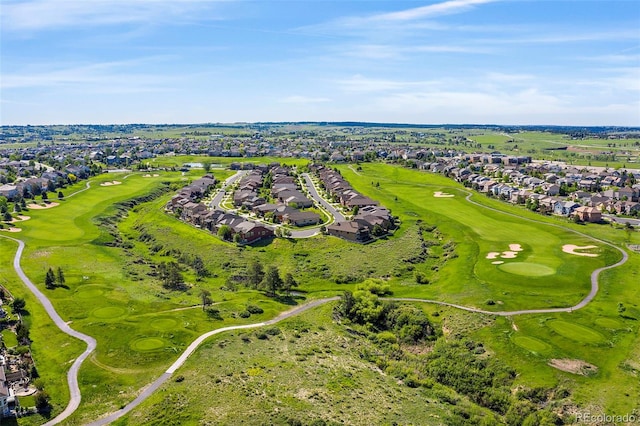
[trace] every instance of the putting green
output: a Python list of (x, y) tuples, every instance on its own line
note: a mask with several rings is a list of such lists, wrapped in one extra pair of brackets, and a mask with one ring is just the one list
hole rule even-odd
[(104, 294), (104, 290), (101, 286), (95, 285), (85, 285), (79, 288), (78, 288), (76, 292), (76, 296), (83, 299), (89, 299), (93, 298), (98, 297)]
[(578, 342), (587, 343), (592, 343), (592, 344), (604, 342), (605, 338), (602, 334), (588, 327), (560, 320), (554, 320), (546, 322), (546, 323), (550, 328), (562, 336)]
[(618, 321), (614, 319), (610, 318), (606, 318), (602, 317), (604, 318), (599, 318), (595, 320), (595, 323), (600, 326), (605, 328), (612, 329), (619, 329), (623, 328), (623, 325)]
[(502, 264), (497, 267), (502, 270), (509, 273), (523, 276), (536, 277), (551, 275), (557, 272), (552, 268), (541, 264), (522, 262), (510, 262)]
[(113, 318), (119, 317), (125, 314), (126, 310), (124, 308), (115, 306), (99, 308), (93, 311), (92, 315), (98, 318), (104, 319)]
[(532, 337), (521, 335), (514, 335), (512, 338), (513, 343), (522, 348), (529, 351), (536, 353), (546, 353), (551, 350), (551, 346), (548, 344), (542, 341)]
[(143, 338), (137, 339), (131, 342), (130, 347), (134, 350), (140, 352), (145, 352), (157, 350), (167, 346), (167, 344), (164, 339), (155, 337), (149, 337), (147, 338)]
[(170, 318), (160, 318), (153, 320), (151, 323), (151, 327), (157, 330), (162, 331), (167, 331), (175, 328), (177, 324), (177, 320)]

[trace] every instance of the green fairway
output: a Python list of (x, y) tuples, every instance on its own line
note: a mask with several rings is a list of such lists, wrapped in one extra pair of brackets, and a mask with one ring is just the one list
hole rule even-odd
[[(403, 222), (395, 235), (364, 246), (336, 238), (320, 236), (301, 240), (280, 239), (242, 248), (180, 221), (163, 211), (163, 206), (186, 180), (199, 177), (204, 171), (160, 172), (158, 179), (143, 178), (141, 173), (126, 175), (102, 175), (91, 180), (91, 188), (47, 210), (29, 210), (32, 219), (20, 224), (24, 231), (15, 235), (27, 242), (22, 264), (27, 274), (45, 293), (65, 320), (74, 328), (98, 339), (98, 350), (81, 368), (79, 379), (84, 401), (68, 424), (84, 424), (133, 400), (141, 389), (164, 371), (199, 334), (220, 327), (266, 321), (296, 303), (353, 290), (356, 283), (370, 277), (384, 279), (396, 297), (426, 298), (497, 311), (574, 306), (589, 293), (591, 271), (620, 260), (620, 253), (613, 248), (571, 230), (576, 229), (620, 245), (626, 237), (607, 226), (578, 226), (554, 217), (544, 217), (474, 193), (469, 203), (465, 188), (441, 176), (378, 163), (363, 163), (358, 173), (347, 165), (336, 166), (355, 188), (391, 209)], [(545, 357), (580, 358), (598, 365), (603, 375), (575, 385), (577, 399), (584, 402), (597, 397), (600, 405), (624, 411), (636, 393), (630, 374), (620, 369), (631, 358), (636, 339), (638, 289), (633, 283), (640, 278), (640, 256), (633, 255), (626, 266), (601, 273), (601, 288), (595, 300), (584, 309), (568, 314), (517, 317), (519, 330), (515, 334), (505, 319), (489, 320), (480, 328), (460, 332), (474, 334), (500, 357), (504, 357), (521, 372), (520, 381), (545, 386), (557, 382), (559, 373), (547, 366)], [(58, 334), (41, 308), (27, 292), (36, 361), (53, 398), (54, 414), (66, 404), (66, 370), (83, 345)], [(249, 289), (240, 281), (250, 262), (257, 260), (266, 266), (277, 265), (282, 275), (292, 273), (299, 285), (299, 295), (289, 300), (269, 298), (259, 291)], [(10, 267), (16, 244), (0, 238), (0, 282), (19, 296), (26, 292)], [(183, 292), (163, 289), (154, 269), (159, 262), (179, 261), (187, 286)], [(162, 182), (174, 182), (174, 190), (129, 209), (119, 223), (111, 218), (118, 202), (147, 194), (163, 186)], [(64, 269), (67, 288), (44, 289), (44, 276), (49, 267)], [(598, 257), (587, 258), (562, 252), (563, 244), (596, 245)], [(220, 317), (209, 317), (199, 305), (201, 290), (209, 290)], [(196, 355), (206, 371), (227, 372), (204, 362), (225, 338), (221, 337)], [(199, 279), (187, 261), (197, 255), (203, 260), (211, 275)], [(632, 387), (631, 396), (618, 398), (596, 390), (616, 385)], [(247, 345), (239, 340), (225, 357), (241, 356)], [(265, 313), (241, 317), (249, 305), (261, 306)], [(167, 157), (176, 164), (203, 158)], [(197, 367), (192, 364), (185, 369), (185, 377), (194, 377)], [(212, 170), (220, 181), (234, 172)], [(616, 316), (619, 302), (626, 307), (625, 316)], [(428, 283), (417, 284), (415, 276), (423, 273)], [(98, 184), (115, 180), (123, 183), (105, 187)], [(98, 227), (96, 218), (105, 218), (108, 226)], [(106, 231), (115, 228), (119, 241)], [(437, 191), (454, 197), (434, 197)], [(231, 395), (227, 389), (216, 395)]]
[(177, 321), (173, 318), (158, 318), (151, 321), (151, 327), (157, 330), (162, 331), (169, 331), (173, 329), (177, 326)]
[(606, 339), (602, 334), (588, 327), (570, 322), (559, 320), (554, 320), (546, 322), (546, 325), (556, 332), (564, 337), (568, 338), (577, 342), (594, 344), (603, 343)]
[(529, 351), (540, 354), (545, 354), (551, 351), (551, 346), (548, 344), (538, 339), (528, 336), (516, 334), (512, 338), (513, 342), (518, 346), (523, 348)]
[[(572, 306), (589, 293), (591, 270), (611, 263), (621, 255), (610, 248), (566, 230), (536, 222), (522, 220), (520, 216), (475, 204), (466, 199), (467, 193), (461, 186), (444, 177), (380, 164), (363, 164), (358, 173), (346, 166), (339, 169), (355, 187), (386, 205), (406, 223), (422, 220), (448, 235), (455, 245), (455, 255), (449, 256), (445, 264), (432, 274), (434, 285), (426, 287), (405, 287), (398, 289), (397, 294), (441, 298), (456, 303), (478, 306), (478, 302), (489, 299), (500, 301), (500, 305), (489, 306), (489, 309), (509, 310)], [(597, 245), (601, 254), (593, 259), (562, 253), (562, 246), (567, 243)], [(455, 197), (443, 198), (433, 196), (438, 192), (451, 194)], [(370, 185), (372, 181), (381, 182), (379, 186)], [(474, 194), (471, 201), (484, 196)], [(522, 281), (522, 276), (527, 277), (526, 286)], [(497, 266), (492, 261), (505, 262)]]
[(18, 345), (18, 342), (16, 334), (9, 330), (5, 329), (6, 330), (2, 330), (1, 337), (2, 335), (2, 342), (4, 343), (5, 347), (9, 348), (14, 347)]
[(596, 319), (595, 322), (597, 325), (608, 329), (615, 330), (623, 328), (623, 326), (620, 321), (617, 320), (612, 318), (601, 317)]
[(513, 274), (530, 277), (535, 277), (551, 275), (555, 273), (555, 269), (552, 268), (545, 265), (532, 263), (520, 262), (513, 263), (507, 263), (499, 265), (499, 269)]
[(103, 286), (86, 284), (87, 285), (83, 285), (76, 290), (76, 297), (83, 299), (92, 299), (103, 295), (108, 288)]
[(113, 306), (98, 308), (92, 312), (92, 315), (100, 319), (115, 319), (124, 315), (125, 315), (126, 311), (123, 307)]
[(163, 338), (149, 337), (147, 338), (143, 338), (137, 339), (131, 342), (131, 348), (136, 351), (143, 352), (153, 351), (161, 349), (169, 345)]

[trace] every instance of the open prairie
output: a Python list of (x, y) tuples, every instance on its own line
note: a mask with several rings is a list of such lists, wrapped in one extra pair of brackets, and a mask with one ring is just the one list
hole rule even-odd
[[(67, 288), (44, 290), (59, 312), (75, 328), (98, 339), (98, 349), (81, 368), (79, 379), (84, 401), (69, 423), (83, 424), (130, 402), (141, 388), (161, 374), (197, 336), (212, 329), (267, 320), (301, 300), (336, 295), (367, 278), (384, 278), (396, 297), (425, 298), (493, 311), (571, 307), (584, 298), (591, 288), (590, 275), (597, 268), (618, 262), (621, 252), (588, 234), (620, 247), (626, 235), (607, 226), (578, 226), (563, 220), (540, 216), (476, 194), (467, 200), (468, 191), (445, 177), (382, 164), (362, 164), (360, 170), (346, 164), (338, 168), (357, 189), (388, 207), (403, 221), (397, 234), (364, 246), (325, 236), (300, 240), (278, 239), (252, 247), (238, 248), (174, 218), (161, 209), (174, 191), (161, 189), (172, 183), (175, 189), (203, 172), (162, 172), (155, 178), (144, 178), (142, 173), (127, 175), (108, 174), (91, 180), (90, 188), (47, 210), (28, 210), (31, 220), (17, 224), (24, 230), (18, 236), (28, 244), (22, 263), (26, 272), (42, 289), (47, 268), (64, 268)], [(517, 382), (527, 386), (568, 386), (576, 402), (584, 406), (597, 406), (613, 412), (630, 412), (639, 396), (637, 347), (638, 287), (640, 260), (634, 254), (624, 266), (601, 273), (598, 297), (584, 308), (574, 312), (500, 317), (469, 329), (460, 318), (476, 318), (450, 308), (418, 303), (426, 312), (443, 316), (448, 328), (458, 321), (459, 332), (484, 342), (486, 347), (518, 371)], [(33, 317), (34, 352), (56, 411), (66, 406), (64, 366), (81, 352), (81, 344), (58, 333), (41, 311)], [(254, 261), (278, 265), (281, 273), (292, 272), (300, 286), (295, 298), (273, 299), (241, 285), (234, 292), (226, 287)], [(166, 291), (154, 277), (152, 264), (200, 255), (211, 274), (199, 282), (190, 267), (182, 267), (188, 287), (185, 291)], [(212, 364), (216, 351), (225, 351), (222, 334), (176, 373), (190, 378), (203, 368), (217, 377), (224, 372)], [(39, 312), (40, 306), (22, 287), (10, 266), (15, 243), (2, 239), (2, 275), (15, 296), (25, 295), (29, 312)], [(590, 376), (578, 376), (549, 366), (550, 359), (580, 359), (599, 368)], [(210, 319), (200, 307), (199, 292), (209, 290), (220, 316)], [(118, 203), (158, 191), (156, 197), (129, 208), (117, 219)], [(565, 244), (596, 247), (584, 251), (598, 257), (578, 256), (561, 250)], [(243, 359), (252, 360), (254, 348), (274, 350), (240, 342), (230, 345), (241, 349)], [(239, 317), (249, 304), (260, 306), (264, 312), (244, 319)], [(329, 311), (323, 308), (311, 323), (331, 322)], [(366, 373), (358, 387), (381, 385)], [(416, 284), (415, 272), (424, 273), (430, 284)], [(148, 403), (140, 412), (158, 420), (165, 412), (148, 413)], [(219, 180), (232, 175), (231, 171), (213, 170)], [(107, 229), (116, 230), (121, 240), (116, 245)], [(230, 411), (241, 398), (219, 408)], [(618, 313), (618, 303), (625, 304), (625, 315)], [(186, 400), (199, 399), (201, 394), (185, 395)], [(355, 352), (346, 351), (340, 356), (357, 357)], [(170, 381), (164, 389), (183, 386)], [(278, 375), (273, 380), (289, 381), (286, 375)], [(121, 185), (100, 186), (117, 179)], [(324, 344), (333, 352), (331, 337)], [(64, 350), (45, 350), (48, 344)], [(37, 424), (37, 416), (24, 421)], [(315, 366), (310, 375), (321, 374)], [(402, 398), (412, 398), (399, 389)], [(198, 419), (187, 413), (186, 420)], [(375, 395), (362, 395), (365, 401)]]

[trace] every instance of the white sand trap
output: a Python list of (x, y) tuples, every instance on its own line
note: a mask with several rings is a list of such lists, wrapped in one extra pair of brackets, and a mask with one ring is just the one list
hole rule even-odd
[(145, 178), (148, 178), (152, 176), (150, 174), (146, 174), (142, 176)]
[(29, 204), (26, 206), (30, 209), (46, 209), (55, 207), (59, 205), (59, 203), (54, 202), (50, 202), (52, 203), (49, 203), (44, 206), (38, 204), (32, 203), (34, 204)]
[(441, 198), (449, 198), (454, 197), (454, 195), (439, 191), (435, 191), (437, 192), (434, 192), (434, 197)]
[(153, 174), (153, 177), (159, 177), (159, 174)]
[(515, 251), (503, 251), (500, 257), (506, 259), (512, 259), (517, 257), (517, 252)]
[(495, 259), (501, 254), (498, 252), (489, 252), (486, 257), (488, 259)]
[(29, 216), (19, 215), (11, 220), (11, 223), (20, 222), (28, 220), (32, 217)]
[(4, 228), (0, 229), (0, 231), (15, 233), (17, 232), (21, 232), (23, 230), (20, 228), (15, 227), (11, 227), (6, 229)]
[(520, 244), (509, 244), (509, 248), (511, 252), (512, 251), (519, 252), (523, 250)]
[(109, 186), (118, 185), (122, 183), (122, 182), (113, 180), (115, 181), (109, 182), (105, 182), (100, 184), (100, 186)]
[(598, 247), (594, 245), (584, 246), (579, 246), (571, 244), (567, 244), (562, 246), (562, 251), (566, 253), (579, 256), (592, 257), (596, 257), (600, 256), (598, 254), (590, 253), (585, 253), (577, 252), (574, 250), (584, 250), (596, 248)]
[(503, 261), (493, 261), (492, 264), (497, 265), (503, 264), (505, 262)]

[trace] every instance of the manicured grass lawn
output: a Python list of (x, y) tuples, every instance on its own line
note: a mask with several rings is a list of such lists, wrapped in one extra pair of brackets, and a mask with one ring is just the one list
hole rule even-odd
[(7, 348), (11, 348), (17, 346), (18, 344), (17, 338), (16, 334), (11, 331), (12, 330), (8, 330), (4, 329), (6, 330), (2, 330), (2, 340)]
[[(53, 323), (35, 297), (26, 289), (13, 270), (13, 258), (18, 244), (0, 237), (0, 283), (12, 293), (14, 297), (21, 297), (25, 299), (27, 314), (23, 316), (24, 321), (30, 326), (31, 349), (37, 364), (38, 372), (45, 385), (45, 389), (51, 396), (51, 403), (58, 410), (62, 409), (68, 402), (69, 394), (66, 377), (66, 373), (70, 365), (69, 361), (75, 359), (84, 349), (84, 344), (62, 333)], [(42, 416), (36, 415), (20, 419), (20, 425), (29, 425), (42, 424), (45, 420)], [(27, 263), (23, 261), (23, 266)]]
[(518, 335), (513, 335), (513, 341), (516, 345), (528, 350), (534, 353), (542, 353), (540, 354), (548, 353), (551, 349), (550, 345), (542, 341), (532, 337), (528, 336)]
[(546, 321), (546, 325), (562, 336), (581, 343), (601, 343), (605, 341), (605, 337), (600, 333), (588, 327), (573, 323), (561, 320)]
[[(289, 306), (240, 285), (237, 291), (226, 291), (227, 279), (243, 273), (251, 260), (277, 265), (281, 273), (292, 272), (307, 299), (336, 294), (354, 285), (335, 283), (342, 278), (385, 277), (397, 296), (424, 297), (495, 310), (525, 309), (574, 305), (588, 293), (591, 270), (618, 261), (620, 254), (605, 245), (564, 229), (522, 219), (529, 218), (586, 232), (619, 244), (626, 236), (608, 227), (576, 226), (554, 218), (546, 218), (475, 194), (472, 199), (515, 216), (467, 203), (462, 187), (443, 177), (380, 164), (363, 164), (359, 175), (344, 165), (339, 169), (355, 187), (388, 207), (404, 222), (394, 237), (363, 246), (328, 236), (299, 240), (278, 239), (242, 249), (178, 220), (161, 210), (173, 192), (132, 209), (119, 225), (127, 249), (96, 244), (103, 232), (92, 219), (114, 211), (113, 204), (149, 192), (163, 181), (183, 182), (204, 172), (162, 173), (157, 179), (108, 174), (92, 180), (92, 188), (49, 210), (30, 210), (31, 220), (22, 224), (24, 231), (16, 235), (28, 244), (22, 263), (28, 275), (42, 288), (47, 268), (63, 267), (68, 287), (45, 291), (65, 320), (72, 321), (71, 326), (98, 339), (98, 351), (80, 370), (83, 404), (68, 424), (82, 424), (131, 401), (143, 386), (159, 375), (197, 335), (214, 328), (269, 319)], [(464, 330), (485, 341), (488, 347), (520, 370), (522, 383), (550, 386), (567, 380), (581, 403), (594, 401), (619, 413), (631, 406), (640, 387), (621, 365), (635, 365), (634, 348), (638, 348), (637, 322), (618, 316), (617, 304), (624, 301), (627, 316), (640, 318), (638, 309), (640, 256), (634, 255), (626, 266), (602, 273), (600, 294), (587, 308), (570, 314), (540, 315), (513, 318), (520, 330), (515, 331), (507, 319), (501, 317), (478, 329)], [(10, 266), (16, 244), (0, 238), (0, 281), (15, 294), (27, 298), (36, 360), (57, 411), (66, 403), (66, 365), (81, 352), (82, 344), (57, 332), (40, 306), (21, 285)], [(175, 385), (197, 409), (185, 411), (186, 422), (199, 423), (203, 397), (222, 367), (238, 368), (233, 377), (249, 376), (254, 353), (239, 339), (219, 354), (217, 345), (225, 339), (221, 336), (196, 353), (181, 373), (189, 380)], [(189, 267), (183, 272), (192, 289), (182, 292), (166, 291), (149, 273), (153, 272), (148, 263), (173, 260), (176, 255), (201, 257), (213, 275), (199, 282)], [(593, 378), (574, 377), (546, 366), (550, 357), (571, 357), (594, 363), (601, 371)], [(267, 384), (260, 382), (250, 389), (234, 390), (235, 378), (216, 394), (219, 398), (234, 398), (230, 417), (249, 405), (234, 392), (249, 392)], [(175, 403), (160, 392), (146, 405), (155, 418), (175, 413)], [(209, 319), (198, 305), (200, 289), (209, 289), (223, 319)], [(586, 258), (562, 253), (562, 244), (597, 245), (598, 258)], [(428, 243), (426, 261), (413, 264), (409, 261), (422, 250), (417, 222), (438, 227), (422, 234)], [(510, 243), (522, 245), (515, 258), (498, 258), (505, 264), (495, 266), (487, 253), (508, 251)], [(283, 342), (275, 339), (254, 344), (267, 344), (264, 359), (274, 359)], [(259, 305), (266, 312), (243, 319), (235, 316), (250, 304)], [(431, 284), (417, 285), (413, 277), (413, 270), (427, 274)], [(293, 359), (282, 361), (294, 371), (302, 367)], [(434, 198), (435, 190), (454, 194), (453, 198)], [(99, 182), (118, 180), (123, 184), (101, 188)], [(140, 240), (143, 231), (155, 238), (151, 244)], [(335, 336), (330, 334), (326, 345), (334, 351)], [(233, 172), (212, 171), (219, 180)], [(193, 394), (182, 387), (198, 381)], [(314, 380), (323, 370), (313, 369), (308, 380)], [(412, 404), (421, 395), (404, 395)], [(199, 159), (174, 158), (181, 163)], [(317, 330), (319, 338), (326, 339), (323, 330)], [(219, 367), (210, 364), (220, 356)], [(608, 388), (619, 390), (618, 399)], [(490, 298), (496, 305), (484, 304)]]
[(328, 304), (276, 325), (279, 334), (257, 336), (265, 330), (225, 333), (208, 340), (175, 375), (182, 377), (182, 381), (170, 380), (138, 409), (116, 423), (120, 425), (171, 422), (188, 425), (212, 423), (227, 424), (287, 424), (288, 419), (298, 419), (307, 424), (317, 419), (334, 420), (339, 419), (347, 424), (441, 424), (440, 417), (453, 407), (436, 399), (436, 389), (412, 388), (397, 383), (396, 379), (380, 372), (374, 364), (361, 358), (360, 354), (375, 350), (374, 346), (364, 338), (349, 334), (330, 320), (332, 307)]
[[(501, 302), (487, 309), (508, 310), (571, 306), (579, 302), (590, 290), (590, 272), (597, 267), (612, 263), (620, 255), (604, 244), (597, 244), (599, 258), (586, 258), (561, 252), (563, 244), (594, 244), (591, 240), (576, 234), (540, 223), (523, 221), (520, 217), (481, 207), (466, 201), (467, 192), (458, 184), (440, 176), (379, 164), (362, 164), (362, 172), (356, 173), (345, 165), (340, 168), (344, 176), (358, 189), (389, 207), (407, 223), (420, 219), (426, 223), (435, 226), (454, 241), (456, 257), (452, 257), (444, 266), (435, 273), (430, 286), (406, 286), (397, 290), (397, 294), (422, 295), (477, 307), (488, 298)], [(523, 251), (515, 252), (515, 259), (502, 255), (512, 244), (518, 244)], [(433, 195), (438, 191), (453, 194), (453, 198), (438, 198)], [(487, 259), (488, 254), (494, 252), (500, 255), (494, 259)], [(371, 181), (380, 182), (380, 187), (371, 185)], [(496, 266), (493, 261), (503, 261)]]

